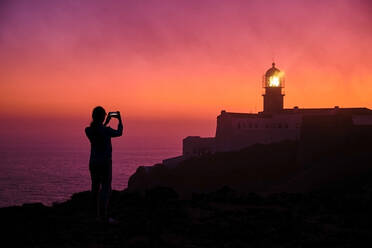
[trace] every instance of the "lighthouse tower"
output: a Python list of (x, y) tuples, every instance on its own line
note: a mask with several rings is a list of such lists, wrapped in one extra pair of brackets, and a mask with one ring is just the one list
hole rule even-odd
[(284, 90), (284, 81), (285, 83), (284, 73), (275, 67), (275, 63), (272, 63), (272, 67), (267, 71), (263, 77), (263, 86), (264, 90), (263, 97), (263, 112), (268, 113), (275, 113), (279, 112), (283, 110)]

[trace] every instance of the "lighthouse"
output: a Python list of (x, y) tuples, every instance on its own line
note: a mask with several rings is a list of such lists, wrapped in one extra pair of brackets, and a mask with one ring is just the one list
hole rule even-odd
[[(356, 108), (341, 108), (337, 106), (330, 108), (299, 108), (297, 105), (292, 108), (284, 108), (284, 95), (285, 79), (284, 72), (275, 67), (275, 63), (272, 63), (272, 67), (267, 70), (262, 79), (263, 95), (263, 111), (256, 113), (244, 113), (230, 112), (223, 109), (217, 117), (216, 137), (209, 137), (189, 136), (183, 140), (183, 156), (168, 160), (164, 163), (178, 163), (179, 159), (183, 159), (218, 152), (238, 151), (254, 144), (268, 144), (291, 140), (293, 141), (306, 140), (313, 151), (319, 151), (311, 145), (318, 146), (318, 140), (322, 139), (328, 144), (335, 144), (340, 142), (353, 140), (352, 133), (372, 137), (372, 110), (364, 107)], [(308, 154), (311, 158), (312, 153)]]
[(263, 96), (263, 113), (275, 113), (279, 112), (283, 110), (284, 90), (284, 83), (285, 79), (284, 77), (284, 73), (275, 67), (275, 63), (272, 63), (272, 67), (267, 71), (263, 77), (263, 83), (262, 81), (264, 91)]

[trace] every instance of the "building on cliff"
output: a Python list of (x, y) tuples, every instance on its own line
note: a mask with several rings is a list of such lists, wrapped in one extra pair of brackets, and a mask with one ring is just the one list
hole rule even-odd
[(271, 68), (267, 70), (263, 77), (262, 84), (264, 90), (263, 97), (263, 111), (255, 114), (245, 113), (235, 113), (222, 110), (217, 119), (216, 137), (206, 137), (192, 136), (186, 137), (183, 141), (183, 154), (179, 157), (164, 160), (163, 165), (174, 165), (185, 159), (211, 153), (220, 152), (234, 151), (242, 149), (254, 144), (266, 144), (278, 142), (286, 140), (300, 140), (303, 133), (303, 129), (304, 121), (318, 120), (323, 124), (325, 118), (333, 118), (336, 116), (343, 116), (350, 121), (352, 126), (359, 126), (372, 127), (372, 110), (365, 108), (341, 108), (337, 106), (333, 108), (302, 108), (296, 107), (289, 109), (284, 108), (284, 92), (285, 80), (284, 73), (275, 67), (275, 63), (273, 63)]

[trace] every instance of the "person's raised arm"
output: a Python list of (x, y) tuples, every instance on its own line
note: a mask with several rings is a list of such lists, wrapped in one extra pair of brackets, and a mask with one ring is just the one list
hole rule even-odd
[(118, 112), (118, 116), (117, 114), (118, 122), (118, 131), (120, 131), (120, 135), (122, 135), (123, 129), (122, 119), (119, 110)]

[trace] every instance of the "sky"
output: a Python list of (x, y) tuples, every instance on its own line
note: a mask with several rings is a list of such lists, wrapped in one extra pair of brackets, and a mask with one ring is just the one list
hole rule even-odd
[(364, 0), (269, 0), (265, 1), (257, 0), (147, 0), (107, 1), (89, 0), (44, 0), (0, 0), (0, 146), (25, 140), (32, 142), (68, 142), (74, 139), (83, 140), (83, 127), (89, 125), (92, 108), (100, 104), (108, 111), (120, 110), (123, 116), (128, 144), (148, 144), (148, 140), (158, 140), (154, 143), (181, 144), (182, 138), (188, 135), (214, 136), (217, 116), (223, 110), (234, 112), (262, 112), (262, 76), (274, 60), (279, 69), (285, 72), (286, 78), (284, 107), (289, 108), (298, 107), (372, 107), (372, 1)]

